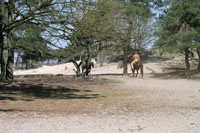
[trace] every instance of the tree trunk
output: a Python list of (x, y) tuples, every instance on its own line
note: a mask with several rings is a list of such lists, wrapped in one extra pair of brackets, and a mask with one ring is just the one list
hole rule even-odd
[(91, 61), (91, 55), (89, 53), (88, 58), (86, 62), (86, 76), (88, 76), (91, 70), (90, 66), (91, 67), (90, 65)]
[(131, 35), (133, 28), (133, 22), (131, 18), (128, 18), (128, 20), (129, 24), (126, 39), (127, 37), (126, 41), (127, 40), (125, 43), (123, 50), (124, 54), (123, 57), (124, 55), (123, 60), (123, 75), (127, 75), (128, 73), (128, 65), (127, 67), (128, 59), (128, 49), (131, 44)]
[[(3, 38), (2, 21), (4, 13), (2, 10), (3, 10), (3, 8), (0, 10), (2, 11), (0, 17), (0, 35), (1, 51), (1, 75), (0, 80), (3, 81), (10, 81), (8, 82), (12, 81), (14, 76), (13, 77), (13, 72), (14, 56), (14, 50), (12, 49), (11, 40), (10, 34), (8, 34), (12, 31), (10, 31), (6, 33), (7, 35), (7, 43), (4, 43)], [(12, 7), (9, 11), (8, 9), (8, 23), (12, 21), (12, 15), (11, 15), (13, 11), (13, 9)], [(13, 2), (13, 0), (9, 0), (9, 5), (14, 5)], [(2, 3), (1, 4), (2, 6)]]
[(26, 69), (30, 68), (28, 67), (29, 65), (28, 60), (25, 60), (25, 69)]
[(99, 46), (98, 50), (99, 48), (98, 58), (98, 62), (100, 65), (100, 67), (103, 67), (104, 57), (104, 53), (102, 47), (103, 43), (102, 45), (102, 41), (100, 41)]
[(103, 67), (104, 59), (104, 54), (103, 49), (102, 52), (101, 50), (99, 54), (100, 58), (100, 67)]
[(74, 70), (76, 74), (76, 76), (80, 76), (81, 74), (80, 67), (82, 63), (82, 60), (79, 64), (74, 60), (72, 60), (73, 63), (76, 68), (76, 70)]
[(1, 75), (0, 80), (4, 82), (5, 80), (6, 82), (6, 72), (8, 57), (8, 50), (4, 49), (4, 44), (2, 44), (1, 53)]
[(6, 77), (7, 81), (12, 81), (14, 77), (13, 72), (14, 58), (14, 51), (12, 48), (10, 51), (9, 49), (8, 58), (8, 59), (6, 67)]
[(4, 55), (7, 54), (5, 50), (4, 49), (4, 44), (3, 29), (3, 21), (4, 9), (4, 5), (3, 1), (0, 1), (0, 6), (1, 4), (0, 9), (0, 41), (1, 55), (1, 73), (0, 80), (2, 81), (6, 81), (6, 65), (7, 61)]
[(124, 53), (123, 58), (123, 75), (127, 75), (128, 73), (127, 58), (128, 60), (127, 56), (128, 58), (128, 51), (127, 44), (125, 44), (123, 49)]
[[(0, 80), (2, 81), (6, 81), (6, 67), (7, 69), (6, 65), (7, 67), (8, 55), (7, 44), (5, 43), (4, 42), (3, 32), (2, 29), (1, 30), (0, 28), (1, 32), (0, 37), (1, 53), (1, 73)], [(0, 27), (1, 29), (3, 27)]]
[(197, 68), (200, 73), (200, 49), (197, 49), (198, 59), (198, 64), (199, 62), (198, 67), (199, 68)]
[(186, 70), (186, 74), (187, 78), (190, 78), (190, 69), (189, 56), (189, 48), (185, 48), (185, 58)]
[(85, 62), (86, 62), (86, 70), (84, 74), (83, 72), (83, 76), (88, 76), (91, 70), (90, 67), (91, 60), (92, 56), (90, 47), (92, 42), (87, 40), (85, 42), (84, 40), (84, 45), (86, 50), (87, 58)]
[(16, 69), (20, 67), (17, 66), (19, 65), (20, 53), (19, 51), (17, 54), (17, 56), (15, 66)]

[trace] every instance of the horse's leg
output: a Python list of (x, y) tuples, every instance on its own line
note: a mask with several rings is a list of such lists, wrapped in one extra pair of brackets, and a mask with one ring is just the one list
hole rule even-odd
[(138, 69), (135, 71), (137, 71), (136, 76), (137, 78), (138, 73)]
[(84, 72), (84, 68), (82, 66), (82, 70), (81, 68), (82, 71), (82, 75)]
[(131, 67), (132, 75), (133, 73), (133, 69)]
[(82, 70), (82, 74), (85, 78), (86, 74), (86, 68), (83, 67)]
[(133, 76), (134, 78), (135, 68), (132, 69)]
[(89, 74), (91, 77), (91, 70), (90, 68)]
[(141, 75), (143, 79), (143, 64), (141, 67)]
[(95, 63), (91, 62), (88, 70), (89, 72), (89, 74), (87, 75), (91, 76), (91, 69), (94, 68), (94, 64)]
[(91, 72), (91, 66), (87, 67), (89, 68), (86, 68), (85, 74), (87, 75), (85, 76), (90, 76)]

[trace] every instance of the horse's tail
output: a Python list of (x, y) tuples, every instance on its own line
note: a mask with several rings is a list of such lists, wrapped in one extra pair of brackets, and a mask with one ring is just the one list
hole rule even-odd
[(143, 79), (143, 72), (144, 74), (143, 67), (143, 62), (141, 65), (141, 73)]

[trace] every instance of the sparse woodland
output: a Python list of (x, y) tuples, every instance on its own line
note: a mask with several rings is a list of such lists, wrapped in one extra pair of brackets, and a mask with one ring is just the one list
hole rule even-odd
[(30, 1), (22, 0), (0, 0), (0, 36), (1, 70), (1, 81), (13, 81), (13, 66), (19, 68), (22, 66), (27, 69), (38, 65), (38, 63), (42, 64), (54, 61), (54, 64), (72, 61), (76, 67), (76, 73), (80, 76), (80, 65), (76, 62), (86, 57), (87, 71), (92, 58), (96, 58), (102, 67), (104, 60), (121, 57), (123, 61), (123, 74), (127, 75), (127, 64), (130, 62), (128, 58), (132, 55), (134, 51), (138, 51), (142, 55), (147, 54), (146, 49), (153, 47), (165, 52), (184, 52), (187, 71), (188, 74), (190, 70), (189, 59), (190, 53), (196, 52), (199, 58), (192, 58), (198, 62), (200, 57), (199, 46), (199, 12), (198, 8), (199, 4), (198, 0), (194, 1), (186, 0), (177, 2), (172, 0), (163, 1), (159, 0), (103, 0), (34, 0)]

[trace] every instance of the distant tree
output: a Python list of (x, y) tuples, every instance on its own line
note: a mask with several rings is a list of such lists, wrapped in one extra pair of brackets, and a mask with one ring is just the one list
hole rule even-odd
[[(140, 18), (139, 17), (147, 19), (148, 18), (152, 15), (150, 9), (152, 5), (151, 4), (152, 1), (150, 0), (144, 0), (140, 1), (136, 0), (120, 0), (123, 6), (122, 7), (122, 15), (121, 13), (123, 20), (124, 18), (124, 25), (127, 25), (125, 30), (121, 31), (125, 34), (124, 38), (122, 38), (123, 50), (123, 73), (125, 76), (128, 72), (127, 66), (128, 60), (128, 49), (131, 47), (132, 39), (133, 36), (135, 37), (138, 36), (135, 31), (134, 36), (133, 34), (134, 29), (136, 32), (137, 30), (135, 26), (134, 28), (134, 20), (136, 23), (136, 19)], [(137, 39), (137, 40), (141, 40), (142, 39)], [(136, 40), (136, 38), (134, 39)]]
[[(55, 37), (63, 40), (63, 41), (66, 45), (65, 50), (66, 52), (64, 56), (65, 57), (72, 61), (75, 65), (77, 69), (76, 74), (77, 72), (77, 75), (81, 74), (79, 73), (80, 69), (79, 70), (80, 64), (76, 64), (76, 60), (80, 60), (83, 55), (87, 58), (86, 61), (87, 66), (88, 66), (89, 66), (91, 59), (91, 58), (95, 56), (104, 49), (108, 48), (111, 45), (102, 45), (101, 41), (102, 42), (109, 42), (114, 40), (117, 38), (117, 34), (115, 30), (116, 25), (112, 22), (116, 16), (115, 14), (118, 12), (118, 2), (111, 0), (107, 0), (91, 1), (93, 0), (85, 1), (81, 1), (77, 0), (79, 1), (70, 1), (68, 12), (70, 15), (70, 20), (65, 22), (60, 25), (60, 26), (56, 28), (58, 32), (53, 32), (49, 31), (49, 35), (50, 34)], [(89, 71), (86, 67), (86, 72)]]
[[(15, 43), (13, 43), (12, 48), (18, 53), (16, 64), (18, 64), (18, 61), (21, 59), (19, 58), (23, 59), (21, 63), (23, 62), (27, 62), (28, 60), (34, 60), (35, 63), (40, 60), (46, 56), (45, 53), (48, 53), (49, 48), (47, 46), (47, 42), (41, 36), (42, 32), (44, 32), (44, 28), (37, 26), (39, 25), (28, 24), (24, 24), (22, 25), (17, 27), (14, 33), (14, 37)], [(25, 58), (26, 56), (27, 58)], [(27, 59), (27, 61), (25, 60)]]
[(199, 37), (200, 35), (200, 24), (199, 20), (200, 16), (200, 9), (199, 11), (200, 2), (199, 0), (195, 0), (191, 1), (192, 0), (184, 0), (180, 1), (172, 1), (170, 7), (163, 16), (161, 20), (161, 24), (160, 29), (158, 33), (159, 38), (156, 44), (159, 47), (169, 51), (177, 51), (184, 52), (185, 56), (186, 72), (188, 77), (189, 77), (190, 65), (189, 59), (189, 55), (190, 51), (196, 49), (197, 53), (199, 52), (200, 41)]
[(133, 21), (133, 26), (134, 28), (132, 34), (132, 41), (131, 46), (135, 49), (143, 50), (144, 49), (150, 48), (153, 43), (153, 41), (155, 41), (154, 33), (156, 28), (155, 29), (155, 25), (152, 21), (152, 17), (145, 17), (137, 16), (139, 17), (135, 17), (135, 19)]

